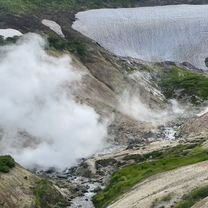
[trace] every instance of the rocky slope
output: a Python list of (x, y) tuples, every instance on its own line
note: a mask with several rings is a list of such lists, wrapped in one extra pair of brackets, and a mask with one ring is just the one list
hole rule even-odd
[(189, 121), (182, 126), (180, 130), (180, 134), (186, 139), (199, 138), (206, 138), (208, 134), (208, 128), (207, 124), (208, 118), (208, 114), (206, 113), (196, 118), (194, 118)]

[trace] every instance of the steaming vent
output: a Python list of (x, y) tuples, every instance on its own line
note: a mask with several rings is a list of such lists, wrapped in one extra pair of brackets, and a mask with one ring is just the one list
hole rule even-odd
[(180, 62), (188, 62), (197, 67), (204, 70), (208, 70), (208, 64), (207, 60), (208, 54), (208, 5), (178, 5), (176, 6), (163, 6), (138, 8), (116, 9), (106, 9), (92, 10), (78, 13), (76, 16), (77, 20), (73, 23), (73, 28), (78, 31), (97, 42), (105, 48), (117, 55), (136, 58), (152, 62), (169, 61)]

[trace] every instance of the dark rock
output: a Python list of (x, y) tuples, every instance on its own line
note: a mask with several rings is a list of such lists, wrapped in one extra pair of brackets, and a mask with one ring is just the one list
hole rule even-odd
[(207, 68), (208, 66), (208, 56), (205, 60), (205, 64)]
[(52, 174), (56, 172), (56, 169), (54, 168), (50, 168), (44, 172), (47, 174)]
[(63, 174), (57, 174), (57, 177), (61, 179), (67, 179), (69, 177), (67, 175)]

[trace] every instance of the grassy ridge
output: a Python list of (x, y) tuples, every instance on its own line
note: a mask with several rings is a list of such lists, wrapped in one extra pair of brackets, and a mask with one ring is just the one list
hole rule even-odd
[(162, 72), (161, 80), (159, 84), (162, 89), (162, 91), (167, 98), (184, 98), (182, 97), (187, 96), (191, 97), (191, 102), (196, 103), (199, 99), (204, 100), (208, 98), (208, 77), (205, 75), (197, 72), (185, 70), (181, 68), (177, 67), (173, 67), (173, 68)]
[(201, 147), (197, 146), (190, 150), (188, 149), (189, 147), (182, 145), (180, 145), (160, 156), (154, 160), (136, 164), (125, 167), (115, 172), (112, 177), (109, 183), (105, 189), (94, 196), (93, 201), (96, 208), (102, 208), (106, 207), (120, 196), (128, 191), (135, 185), (145, 179), (153, 175), (170, 170), (184, 166), (189, 165), (206, 160), (208, 160), (208, 150), (206, 150)]

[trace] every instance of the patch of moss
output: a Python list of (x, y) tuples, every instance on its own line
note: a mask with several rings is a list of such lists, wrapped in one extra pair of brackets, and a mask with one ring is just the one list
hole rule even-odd
[(206, 160), (208, 160), (208, 150), (203, 149), (201, 146), (197, 146), (190, 150), (190, 146), (183, 145), (179, 145), (169, 150), (165, 153), (157, 158), (140, 163), (137, 163), (120, 169), (113, 174), (111, 179), (109, 183), (104, 190), (99, 193), (93, 197), (93, 202), (96, 208), (103, 208), (108, 206), (111, 202), (115, 200), (120, 196), (128, 191), (135, 185), (145, 179), (153, 175), (170, 170), (184, 166), (189, 165)]
[(208, 186), (203, 186), (205, 187), (200, 187), (195, 189), (189, 193), (183, 196), (182, 200), (177, 204), (176, 204), (175, 208), (189, 208), (191, 207), (199, 201), (207, 197), (208, 195)]
[(43, 180), (38, 181), (35, 186), (33, 190), (33, 191), (35, 198), (35, 207), (38, 208), (64, 208), (68, 206), (69, 206), (69, 204), (65, 198), (53, 187), (52, 183), (46, 179), (41, 179)]
[(15, 167), (15, 163), (14, 159), (10, 156), (8, 155), (4, 155), (6, 156), (0, 156), (0, 172), (4, 173), (8, 173), (10, 170), (11, 169), (14, 167)]
[[(82, 41), (72, 39), (68, 40), (65, 39), (60, 37), (57, 35), (51, 33), (49, 34), (48, 35), (47, 39), (49, 46), (48, 50), (55, 50), (63, 52), (64, 51), (68, 51), (74, 54), (79, 56), (80, 58), (84, 58), (86, 54), (86, 48), (83, 42), (80, 42)], [(16, 43), (19, 38), (20, 37), (16, 37), (4, 39), (1, 36), (0, 38), (0, 45), (5, 45), (12, 44)]]
[(155, 208), (156, 207), (160, 204), (164, 202), (170, 202), (173, 196), (173, 193), (170, 193), (166, 195), (161, 198), (158, 199), (158, 198), (154, 200), (154, 201), (151, 206), (151, 208)]
[(168, 99), (171, 98), (175, 98), (182, 99), (185, 97), (189, 97), (191, 102), (196, 104), (207, 99), (208, 97), (208, 77), (204, 74), (195, 71), (191, 71), (181, 68), (175, 66), (162, 72), (162, 74), (160, 78), (159, 85), (160, 86), (163, 93)]
[(84, 43), (78, 40), (67, 40), (62, 38), (55, 35), (51, 35), (48, 37), (49, 47), (50, 49), (54, 49), (60, 51), (68, 51), (77, 55), (81, 58), (85, 58), (84, 57), (86, 54), (86, 49)]
[(170, 193), (164, 196), (159, 200), (162, 202), (167, 202), (171, 200), (172, 198), (172, 194)]

